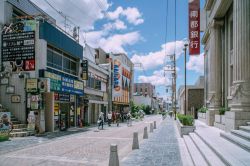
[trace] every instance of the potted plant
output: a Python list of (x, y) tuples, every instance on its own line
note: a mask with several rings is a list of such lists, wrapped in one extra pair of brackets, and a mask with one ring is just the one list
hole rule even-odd
[(184, 136), (182, 135), (187, 135), (191, 132), (194, 132), (195, 128), (194, 123), (194, 118), (192, 116), (188, 115), (177, 114), (177, 125), (179, 132), (182, 138)]
[(204, 107), (201, 107), (198, 111), (198, 118), (206, 119), (206, 116), (207, 108), (203, 106)]
[(223, 124), (225, 124), (225, 115), (224, 115), (226, 111), (229, 111), (229, 109), (224, 107), (223, 107), (219, 108), (218, 112), (219, 110), (219, 115), (215, 115), (215, 122)]

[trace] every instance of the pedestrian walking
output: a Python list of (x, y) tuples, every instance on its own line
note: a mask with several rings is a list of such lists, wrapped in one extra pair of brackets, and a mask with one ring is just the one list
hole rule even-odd
[(127, 126), (132, 126), (131, 115), (129, 111), (126, 116), (127, 122)]
[(101, 126), (103, 130), (104, 118), (104, 113), (102, 112), (100, 112), (97, 123), (98, 123), (98, 128), (99, 130)]
[(116, 112), (116, 118), (117, 128), (119, 126), (120, 118), (120, 113), (118, 112)]
[(112, 111), (112, 122), (114, 125), (115, 117), (116, 116), (114, 111)]
[(112, 116), (112, 114), (110, 110), (108, 114), (107, 113), (108, 125), (111, 126)]

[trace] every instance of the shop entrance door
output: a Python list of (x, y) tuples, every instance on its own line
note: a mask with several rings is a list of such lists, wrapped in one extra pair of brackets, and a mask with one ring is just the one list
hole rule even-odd
[(70, 107), (70, 103), (60, 103), (60, 130), (65, 130), (70, 126), (69, 123), (69, 115)]

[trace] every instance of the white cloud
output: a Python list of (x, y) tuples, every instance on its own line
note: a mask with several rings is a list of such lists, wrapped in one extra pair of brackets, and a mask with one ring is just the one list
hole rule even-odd
[(86, 40), (89, 45), (93, 47), (100, 47), (106, 51), (106, 52), (121, 53), (126, 53), (125, 49), (124, 51), (124, 46), (128, 45), (132, 45), (139, 41), (141, 38), (141, 37), (140, 33), (136, 31), (123, 34), (116, 34), (109, 36), (107, 31), (93, 31), (91, 32), (87, 32), (86, 35)]
[(204, 72), (204, 53), (202, 53), (198, 56), (191, 56), (189, 57), (189, 61), (187, 63), (187, 68), (188, 70), (192, 70), (198, 73), (199, 73), (203, 74)]
[(105, 30), (109, 31), (113, 29), (120, 30), (128, 28), (127, 27), (124, 22), (118, 19), (113, 23), (109, 23), (103, 25), (104, 29)]
[[(145, 55), (140, 55), (136, 54), (132, 56), (131, 60), (135, 63), (142, 63), (143, 66), (145, 70), (149, 69), (153, 69), (158, 67), (164, 65), (165, 57), (165, 53), (166, 55), (170, 55), (174, 54), (175, 46), (175, 42), (169, 42), (165, 44), (164, 43), (161, 47), (161, 50), (155, 52), (151, 52)], [(183, 48), (184, 42), (182, 41), (176, 41), (176, 61), (182, 53), (183, 52)], [(166, 54), (165, 51), (165, 47), (166, 49)]]
[[(58, 11), (62, 12), (62, 13), (76, 24), (82, 28), (80, 29), (89, 30), (94, 28), (94, 23), (95, 21), (103, 18), (104, 16), (103, 12), (108, 10), (108, 9), (110, 5), (107, 0), (102, 0), (101, 8), (99, 4), (98, 4), (93, 0), (66, 0), (68, 1), (62, 0), (55, 0), (51, 1), (51, 0), (48, 2), (55, 7)], [(62, 28), (64, 25), (64, 18), (48, 5), (45, 1), (37, 0), (30, 0), (34, 3), (57, 20), (57, 24), (59, 24)], [(71, 30), (73, 28), (72, 24), (71, 26)], [(70, 24), (69, 21), (68, 24)], [(68, 28), (69, 30), (69, 25)]]
[(100, 39), (99, 46), (101, 46), (106, 52), (121, 53), (126, 53), (126, 52), (123, 47), (127, 45), (132, 45), (139, 41), (140, 40), (140, 36), (139, 32), (135, 31), (137, 32), (132, 32), (124, 34), (118, 34), (111, 36), (107, 38), (104, 38)]
[(153, 75), (149, 76), (144, 76), (146, 75), (139, 76), (138, 80), (143, 83), (150, 83), (156, 86), (164, 86), (169, 84), (170, 82), (170, 80), (168, 78), (164, 77), (164, 71), (162, 70), (157, 70), (153, 72)]
[(114, 20), (118, 19), (122, 16), (126, 17), (127, 21), (131, 24), (138, 25), (143, 23), (145, 21), (142, 19), (142, 15), (137, 8), (133, 7), (129, 7), (125, 9), (123, 9), (120, 5), (116, 10), (112, 12), (108, 12), (108, 18), (112, 20)]
[(123, 9), (120, 5), (119, 8), (118, 6), (116, 10), (112, 12), (108, 12), (109, 19), (113, 20), (118, 19), (122, 12), (123, 12)]

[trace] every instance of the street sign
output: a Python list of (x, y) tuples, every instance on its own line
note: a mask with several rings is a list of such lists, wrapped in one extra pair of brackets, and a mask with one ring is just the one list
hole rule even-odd
[(81, 76), (83, 80), (88, 80), (88, 60), (83, 60), (81, 64), (82, 69), (82, 73)]

